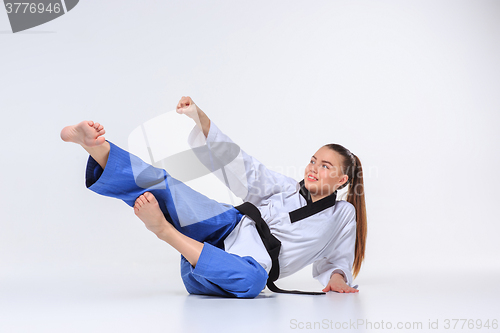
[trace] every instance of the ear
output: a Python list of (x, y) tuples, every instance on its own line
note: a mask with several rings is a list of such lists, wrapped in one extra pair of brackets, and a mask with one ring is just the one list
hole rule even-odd
[(349, 176), (345, 175), (340, 179), (339, 183), (340, 181), (340, 185), (344, 185), (348, 180), (348, 177)]

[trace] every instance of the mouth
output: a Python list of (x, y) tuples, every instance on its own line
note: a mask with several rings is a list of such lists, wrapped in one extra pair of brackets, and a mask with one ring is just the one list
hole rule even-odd
[(315, 177), (311, 175), (308, 175), (307, 180), (312, 181), (316, 181), (319, 180)]

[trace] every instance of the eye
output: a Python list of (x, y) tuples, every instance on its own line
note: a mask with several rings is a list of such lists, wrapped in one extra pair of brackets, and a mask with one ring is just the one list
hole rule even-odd
[(316, 162), (312, 160), (311, 159), (310, 164), (314, 164)]
[(328, 169), (328, 166), (326, 165), (322, 165), (322, 167), (325, 167), (323, 168)]

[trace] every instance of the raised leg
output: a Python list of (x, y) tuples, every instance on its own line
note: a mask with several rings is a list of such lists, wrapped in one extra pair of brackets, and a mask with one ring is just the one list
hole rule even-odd
[(198, 193), (169, 175), (166, 171), (147, 164), (134, 155), (130, 154), (104, 139), (104, 128), (100, 124), (89, 121), (84, 121), (79, 124), (65, 127), (61, 132), (61, 137), (64, 141), (78, 143), (90, 154), (86, 175), (86, 184), (88, 188), (102, 195), (118, 198), (133, 206), (136, 214), (158, 237), (171, 245), (182, 254), (181, 268), (183, 281), (189, 293), (233, 297), (252, 298), (258, 295), (265, 286), (267, 279), (267, 274), (264, 268), (251, 257), (242, 257), (223, 251), (223, 241), (243, 216), (232, 206), (218, 203)]
[(86, 184), (89, 189), (99, 194), (123, 200), (133, 208), (136, 203), (136, 199), (146, 192), (152, 193), (158, 202), (159, 207), (167, 220), (181, 233), (199, 242), (207, 242), (221, 248), (223, 247), (223, 240), (233, 229), (236, 224), (240, 221), (242, 216), (233, 206), (215, 201), (195, 191), (183, 183), (171, 177), (165, 170), (153, 167), (134, 155), (129, 153), (108, 141), (110, 145), (110, 149), (105, 170), (91, 155), (88, 161), (86, 173)]

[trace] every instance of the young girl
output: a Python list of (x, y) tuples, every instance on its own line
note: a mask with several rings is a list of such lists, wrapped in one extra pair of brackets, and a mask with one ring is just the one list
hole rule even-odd
[[(64, 141), (78, 143), (90, 154), (86, 172), (86, 186), (96, 193), (121, 199), (134, 208), (135, 213), (158, 238), (168, 243), (181, 253), (181, 274), (188, 293), (230, 297), (253, 298), (261, 292), (267, 283), (272, 291), (283, 292), (272, 283), (275, 279), (288, 276), (313, 262), (313, 276), (325, 286), (323, 292), (334, 291), (342, 293), (359, 292), (352, 285), (352, 280), (359, 272), (364, 256), (366, 236), (366, 217), (362, 169), (360, 160), (345, 148), (336, 144), (325, 145), (315, 152), (305, 170), (304, 179), (300, 182), (270, 170), (238, 148), (237, 152), (227, 147), (237, 147), (196, 105), (190, 97), (182, 97), (177, 106), (177, 112), (193, 119), (197, 123), (190, 136), (190, 144), (204, 149), (193, 149), (202, 163), (213, 172), (221, 168), (225, 172), (216, 174), (246, 203), (237, 207), (216, 202), (198, 193), (172, 177), (164, 170), (153, 167), (104, 139), (105, 132), (102, 125), (89, 121), (65, 127), (60, 135)], [(349, 185), (347, 201), (336, 201), (337, 191)]]

